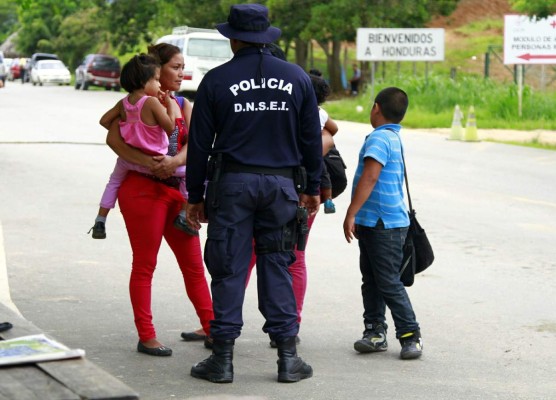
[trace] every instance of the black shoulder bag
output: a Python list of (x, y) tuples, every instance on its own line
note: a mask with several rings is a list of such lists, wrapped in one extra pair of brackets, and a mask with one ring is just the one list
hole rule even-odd
[(335, 145), (323, 158), (325, 166), (329, 174), (332, 188), (332, 198), (334, 199), (344, 192), (347, 186), (346, 165)]
[(434, 255), (433, 250), (424, 229), (420, 225), (416, 218), (416, 211), (413, 209), (410, 194), (407, 175), (407, 170), (402, 147), (402, 158), (404, 166), (404, 174), (408, 199), (409, 209), (409, 217), (410, 223), (406, 239), (403, 248), (403, 257), (402, 264), (400, 268), (400, 278), (405, 286), (412, 286), (414, 282), (414, 276), (428, 268), (434, 262)]

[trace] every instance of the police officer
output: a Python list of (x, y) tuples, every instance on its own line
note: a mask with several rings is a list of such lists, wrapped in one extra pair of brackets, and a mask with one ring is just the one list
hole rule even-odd
[[(259, 309), (266, 320), (263, 329), (278, 346), (278, 382), (295, 382), (312, 376), (312, 368), (297, 356), (295, 338), (299, 329), (291, 278), (287, 267), (295, 260), (292, 246), (297, 212), (306, 208), (309, 214), (317, 213), (319, 205), (319, 185), (322, 160), (321, 138), (317, 104), (309, 76), (298, 66), (273, 57), (265, 45), (277, 40), (282, 32), (269, 24), (267, 7), (257, 4), (232, 5), (227, 22), (216, 26), (219, 32), (229, 39), (234, 56), (230, 61), (208, 72), (199, 86), (192, 115), (187, 156), (186, 182), (189, 195), (187, 214), (188, 223), (197, 230), (208, 212), (207, 242), (205, 248), (205, 261), (212, 278), (211, 285), (215, 318), (211, 323), (211, 335), (213, 339), (213, 354), (207, 359), (193, 366), (190, 374), (194, 377), (220, 383), (233, 382), (232, 356), (235, 339), (240, 336), (243, 323), (242, 312), (248, 267), (252, 252), (254, 237), (257, 266)], [(302, 170), (306, 170), (306, 184), (303, 188)], [(204, 199), (206, 178), (209, 182)], [(296, 187), (303, 191), (298, 195)]]

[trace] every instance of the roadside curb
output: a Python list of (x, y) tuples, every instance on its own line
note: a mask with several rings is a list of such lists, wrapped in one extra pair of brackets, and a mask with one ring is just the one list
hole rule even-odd
[[(480, 140), (491, 140), (505, 142), (516, 142), (520, 143), (536, 142), (545, 144), (556, 145), (556, 131), (544, 130), (521, 131), (517, 130), (491, 129), (478, 129), (478, 136)], [(450, 129), (444, 128), (435, 128), (433, 129), (414, 129), (420, 131), (441, 134), (450, 135)]]

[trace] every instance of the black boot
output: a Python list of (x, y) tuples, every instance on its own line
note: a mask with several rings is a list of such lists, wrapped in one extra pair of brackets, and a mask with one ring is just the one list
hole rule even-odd
[(312, 377), (313, 371), (311, 366), (304, 362), (301, 358), (297, 356), (296, 347), (296, 342), (295, 337), (290, 337), (285, 339), (276, 341), (277, 344), (279, 360), (277, 361), (278, 365), (278, 382), (296, 382), (302, 379), (306, 379)]
[(233, 366), (232, 362), (233, 356), (233, 351), (235, 340), (223, 340), (213, 339), (213, 354), (208, 358), (194, 365), (191, 370), (191, 376), (196, 378), (203, 379), (216, 383), (229, 383), (233, 382)]

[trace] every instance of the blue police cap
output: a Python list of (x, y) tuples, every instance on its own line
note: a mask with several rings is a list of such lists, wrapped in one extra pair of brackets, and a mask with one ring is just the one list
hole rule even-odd
[(275, 27), (271, 26), (268, 17), (268, 10), (265, 6), (258, 4), (239, 4), (231, 6), (227, 22), (216, 25), (216, 29), (224, 36), (231, 39), (235, 39), (252, 43), (269, 43), (273, 42), (279, 38), (281, 34), (281, 30)]

